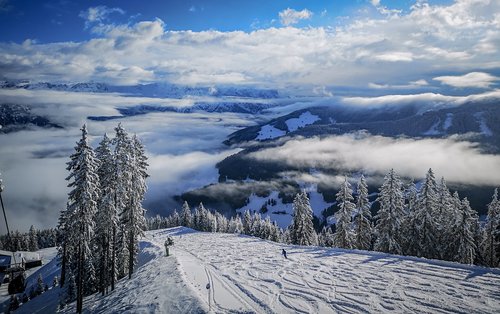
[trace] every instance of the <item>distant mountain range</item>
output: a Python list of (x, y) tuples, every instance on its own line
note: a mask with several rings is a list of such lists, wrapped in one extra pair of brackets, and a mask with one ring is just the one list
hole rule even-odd
[(375, 108), (349, 107), (341, 105), (314, 107), (296, 111), (263, 124), (245, 128), (230, 135), (225, 143), (229, 145), (240, 144), (249, 141), (267, 141), (284, 136), (301, 136), (305, 137), (329, 135), (337, 135), (361, 130), (365, 130), (371, 134), (393, 137), (403, 136), (412, 137), (447, 137), (451, 135), (460, 135), (469, 134), (477, 141), (483, 144), (483, 150), (495, 153), (500, 153), (500, 104), (498, 98), (480, 102), (472, 102), (457, 106), (432, 109), (421, 112), (421, 106), (417, 104), (384, 106)]
[[(451, 136), (458, 136), (478, 143), (480, 148), (485, 153), (500, 154), (500, 104), (496, 98), (479, 102), (473, 102), (455, 106), (446, 106), (430, 109), (422, 110), (423, 106), (418, 104), (380, 106), (369, 108), (356, 106), (350, 107), (339, 105), (313, 107), (296, 111), (261, 124), (242, 129), (231, 134), (225, 142), (228, 146), (247, 147), (236, 154), (226, 158), (217, 164), (219, 172), (219, 183), (186, 193), (181, 197), (194, 203), (201, 201), (219, 208), (244, 208), (251, 196), (255, 195), (265, 198), (279, 191), (278, 202), (289, 203), (301, 187), (293, 180), (283, 177), (283, 173), (310, 173), (314, 171), (332, 175), (343, 175), (342, 169), (310, 169), (306, 167), (292, 166), (284, 162), (251, 158), (251, 154), (267, 148), (278, 146), (297, 137), (319, 137), (363, 131), (373, 135), (381, 135), (387, 137), (428, 138), (443, 138)], [(475, 208), (484, 213), (485, 205), (490, 199), (493, 187), (484, 187), (466, 186), (462, 184), (453, 186), (462, 196), (467, 196)], [(335, 203), (335, 189), (323, 183), (317, 185), (317, 191), (322, 194), (326, 202)], [(329, 208), (322, 218), (331, 215), (334, 208)], [(377, 187), (370, 187), (370, 193), (377, 192)]]
[(45, 117), (40, 116), (35, 114), (31, 112), (31, 108), (29, 106), (12, 104), (0, 104), (0, 133), (7, 133), (31, 127), (33, 126), (47, 128), (62, 128), (60, 125), (53, 123)]
[(90, 82), (78, 83), (64, 83), (58, 84), (43, 82), (34, 83), (22, 80), (20, 81), (0, 81), (0, 88), (39, 90), (50, 90), (74, 92), (109, 93), (118, 93), (126, 95), (159, 98), (183, 98), (187, 96), (233, 97), (271, 99), (280, 97), (278, 91), (274, 89), (265, 89), (229, 86), (187, 86), (164, 83), (141, 84), (129, 86), (118, 86), (101, 83)]

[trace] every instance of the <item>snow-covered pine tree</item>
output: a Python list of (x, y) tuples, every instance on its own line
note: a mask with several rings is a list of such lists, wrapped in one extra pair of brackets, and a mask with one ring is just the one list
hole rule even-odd
[(309, 200), (307, 193), (303, 191), (295, 196), (293, 203), (294, 215), (290, 231), (290, 237), (293, 244), (302, 245), (317, 245), (317, 235), (314, 229), (313, 220), (313, 212)]
[(174, 211), (171, 215), (171, 222), (173, 226), (178, 226), (182, 225), (182, 222), (181, 217), (178, 212), (177, 209), (174, 209)]
[(261, 228), (261, 238), (264, 239), (269, 240), (271, 239), (272, 229), (273, 228), (272, 223), (269, 216), (266, 216), (266, 217), (263, 222)]
[[(128, 250), (127, 241), (129, 237), (127, 233), (129, 230), (122, 225), (122, 214), (129, 205), (129, 191), (131, 190), (133, 166), (133, 153), (132, 142), (128, 134), (120, 123), (115, 129), (116, 134), (112, 141), (114, 148), (114, 165), (116, 190), (115, 191), (115, 207), (120, 219), (116, 232), (115, 238), (116, 242), (115, 252), (114, 252), (117, 272), (116, 276), (120, 278), (124, 277), (128, 269), (128, 258), (129, 254)], [(112, 290), (114, 285), (114, 278), (112, 278)]]
[(181, 224), (186, 227), (190, 228), (194, 227), (192, 225), (192, 217), (191, 210), (186, 200), (183, 204), (181, 214), (181, 219), (182, 223)]
[(370, 205), (368, 197), (368, 189), (366, 181), (362, 174), (357, 185), (357, 195), (355, 223), (355, 248), (362, 250), (370, 250), (372, 245), (373, 228), (372, 227), (372, 216), (370, 210)]
[(197, 227), (197, 230), (202, 231), (207, 231), (209, 230), (208, 211), (204, 206), (202, 202), (200, 202), (200, 203), (196, 210), (195, 215)]
[(62, 293), (60, 297), (60, 306), (61, 308), (65, 306), (65, 305), (74, 301), (77, 299), (77, 291), (75, 279), (75, 277), (71, 272), (69, 273), (68, 274), (68, 284), (64, 286)]
[(401, 236), (403, 219), (405, 218), (404, 199), (402, 188), (402, 183), (399, 177), (392, 168), (384, 178), (384, 182), (380, 189), (379, 196), (377, 200), (381, 205), (376, 217), (377, 221), (375, 229), (377, 237), (374, 247), (374, 250), (393, 254), (403, 254)]
[(244, 214), (243, 223), (243, 233), (249, 235), (251, 235), (250, 234), (252, 227), (252, 218), (250, 213), (249, 210), (246, 210)]
[(351, 186), (346, 176), (344, 182), (341, 184), (339, 192), (336, 195), (338, 210), (335, 214), (336, 222), (336, 229), (333, 238), (334, 246), (336, 247), (349, 249), (353, 248), (355, 239), (354, 240), (354, 235), (351, 229), (351, 219), (355, 209), (354, 199), (352, 195), (353, 192)]
[(145, 209), (141, 206), (144, 199), (147, 188), (146, 183), (146, 178), (148, 177), (147, 170), (148, 165), (144, 147), (135, 134), (132, 139), (129, 153), (131, 157), (130, 177), (131, 181), (129, 185), (128, 198), (126, 205), (120, 214), (120, 219), (124, 227), (127, 236), (128, 260), (128, 275), (130, 280), (137, 261), (137, 256), (139, 248), (138, 243), (139, 237), (143, 236), (146, 228), (145, 213)]
[(412, 179), (404, 194), (405, 198), (406, 207), (405, 208), (405, 216), (403, 219), (401, 227), (401, 240), (402, 250), (404, 255), (416, 255), (416, 249), (413, 242), (414, 239), (418, 238), (418, 232), (412, 224), (415, 209), (418, 199), (418, 190), (413, 180)]
[(37, 232), (33, 225), (32, 224), (29, 230), (29, 243), (28, 250), (31, 251), (36, 251), (39, 249), (38, 245)]
[(66, 278), (66, 274), (69, 268), (70, 261), (69, 260), (70, 256), (73, 256), (73, 252), (69, 251), (75, 247), (69, 244), (71, 234), (69, 231), (70, 223), (68, 220), (68, 210), (63, 210), (60, 214), (57, 227), (58, 235), (56, 241), (57, 249), (58, 253), (57, 253), (60, 269), (61, 267), (60, 284), (61, 288), (64, 286)]
[(276, 221), (273, 221), (272, 225), (271, 236), (270, 240), (276, 242), (282, 242), (282, 232), (281, 228), (277, 225)]
[(439, 236), (438, 243), (435, 245), (439, 246), (438, 251), (440, 259), (444, 259), (446, 255), (445, 245), (452, 235), (452, 226), (450, 223), (453, 219), (454, 215), (456, 214), (453, 208), (452, 196), (448, 188), (444, 177), (442, 177), (440, 182), (437, 187), (437, 200), (438, 198), (437, 208), (438, 232)]
[(456, 254), (454, 260), (461, 263), (469, 264), (473, 264), (476, 257), (476, 251), (477, 249), (474, 237), (474, 225), (476, 222), (474, 216), (474, 212), (471, 208), (467, 198), (464, 198), (461, 203), (460, 216), (454, 229), (455, 231), (454, 238), (456, 242)]
[(44, 291), (44, 287), (45, 285), (42, 276), (42, 274), (40, 273), (37, 278), (36, 293), (36, 294), (41, 295)]
[(98, 259), (97, 266), (97, 270), (99, 281), (99, 291), (104, 295), (113, 281), (117, 271), (115, 258), (116, 236), (118, 221), (118, 214), (116, 210), (115, 203), (116, 190), (117, 188), (115, 179), (116, 175), (114, 156), (111, 147), (111, 141), (105, 133), (103, 138), (96, 150), (96, 156), (99, 160), (99, 167), (97, 172), (100, 180), (101, 194), (98, 204), (98, 212), (96, 218), (96, 238)]
[(91, 246), (94, 236), (94, 232), (95, 224), (94, 220), (97, 210), (97, 203), (100, 196), (99, 182), (99, 178), (97, 173), (98, 163), (93, 150), (89, 145), (88, 136), (86, 125), (81, 128), (82, 133), (82, 137), (75, 148), (75, 153), (70, 156), (70, 160), (67, 164), (67, 169), (71, 174), (65, 179), (71, 182), (67, 186), (72, 189), (69, 193), (67, 208), (67, 218), (65, 222), (71, 224), (65, 228), (65, 231), (70, 233), (66, 239), (69, 240), (68, 245), (73, 246), (72, 253), (77, 253), (72, 255), (69, 260), (74, 262), (76, 272), (77, 288), (77, 312), (81, 314), (83, 303), (83, 299), (85, 280), (95, 280), (95, 278), (89, 278), (88, 275), (91, 270), (85, 268), (85, 261), (93, 259), (93, 251)]
[(215, 216), (216, 225), (216, 229), (215, 232), (223, 233), (227, 233), (228, 231), (228, 220), (223, 215), (218, 212), (215, 212), (214, 216)]
[(438, 199), (437, 186), (432, 169), (429, 169), (426, 175), (425, 181), (421, 189), (415, 211), (413, 216), (412, 227), (418, 231), (418, 239), (414, 240), (416, 248), (416, 255), (420, 257), (433, 258), (440, 258), (440, 248), (438, 243), (440, 228), (439, 224)]
[(496, 252), (496, 250), (500, 245), (497, 241), (495, 237), (495, 233), (499, 227), (500, 221), (500, 202), (498, 199), (498, 189), (495, 189), (492, 197), (492, 201), (488, 205), (488, 212), (485, 225), (484, 232), (484, 238), (482, 244), (482, 248), (483, 252), (484, 260), (487, 266), (491, 267), (495, 267), (499, 266), (499, 260), (497, 256), (499, 252)]
[(234, 218), (233, 223), (230, 228), (232, 230), (229, 232), (233, 233), (242, 234), (244, 230), (242, 221), (240, 216), (238, 214), (236, 217), (232, 217)]
[(255, 211), (253, 217), (252, 215), (252, 220), (250, 234), (253, 236), (257, 237), (261, 237), (261, 229), (262, 219), (260, 213), (256, 212)]
[(324, 226), (318, 238), (322, 240), (318, 240), (320, 246), (329, 247), (334, 247), (333, 234), (331, 230), (331, 227), (327, 226)]

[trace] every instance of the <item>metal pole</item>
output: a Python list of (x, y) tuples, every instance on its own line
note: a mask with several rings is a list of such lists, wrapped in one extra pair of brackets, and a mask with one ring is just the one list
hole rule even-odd
[[(12, 245), (12, 241), (10, 232), (6, 215), (6, 212), (4, 206), (3, 199), (1, 193), (4, 189), (4, 186), (2, 185), (2, 181), (0, 178), (0, 201), (2, 208), (5, 221), (6, 225), (7, 232), (7, 236), (9, 239), (9, 241)], [(17, 264), (14, 252), (13, 253), (13, 258), (15, 266)]]

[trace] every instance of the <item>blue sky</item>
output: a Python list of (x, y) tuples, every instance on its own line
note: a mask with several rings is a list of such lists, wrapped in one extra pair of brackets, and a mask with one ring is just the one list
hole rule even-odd
[[(20, 43), (28, 38), (39, 42), (80, 41), (96, 36), (85, 27), (85, 19), (80, 15), (91, 7), (105, 6), (110, 9), (118, 9), (106, 16), (105, 21), (117, 24), (132, 23), (142, 20), (152, 20), (158, 18), (164, 21), (166, 30), (188, 30), (199, 31), (212, 29), (223, 31), (241, 30), (246, 32), (261, 28), (281, 27), (279, 12), (289, 8), (299, 11), (306, 9), (312, 13), (312, 17), (296, 22), (295, 27), (313, 26), (334, 27), (345, 23), (347, 19), (365, 15), (376, 15), (377, 11), (369, 0), (344, 0), (322, 1), (293, 0), (285, 1), (254, 0), (250, 1), (233, 0), (191, 1), (154, 0), (148, 1), (124, 0), (106, 1), (80, 1), (58, 0), (41, 1), (25, 0), (0, 0), (0, 27), (6, 31), (0, 33), (0, 41)], [(391, 0), (381, 2), (389, 8), (407, 11), (416, 2), (409, 0)], [(430, 3), (450, 3), (451, 1), (441, 0)]]

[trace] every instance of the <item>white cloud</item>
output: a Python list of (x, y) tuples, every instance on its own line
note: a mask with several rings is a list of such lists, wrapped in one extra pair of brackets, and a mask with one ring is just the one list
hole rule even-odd
[(500, 185), (500, 155), (482, 154), (475, 143), (450, 139), (397, 139), (379, 136), (348, 135), (334, 136), (323, 138), (293, 139), (278, 147), (270, 148), (251, 154), (255, 159), (282, 161), (294, 166), (315, 168), (338, 169), (346, 171), (363, 171), (367, 173), (374, 173), (383, 174), (392, 168), (402, 175), (409, 177), (421, 178), (429, 167), (436, 171), (438, 176), (444, 176), (449, 182), (483, 185)]
[(439, 81), (443, 84), (461, 88), (468, 87), (484, 88), (488, 88), (497, 81), (500, 80), (500, 78), (491, 75), (487, 73), (481, 72), (473, 72), (460, 76), (441, 76), (433, 78), (433, 80)]
[(85, 28), (88, 28), (95, 24), (99, 24), (107, 20), (108, 16), (113, 13), (118, 13), (123, 15), (126, 12), (120, 8), (110, 8), (104, 5), (100, 5), (95, 7), (91, 7), (84, 11), (80, 12), (79, 16), (85, 20)]
[(310, 11), (306, 9), (300, 10), (302, 11), (297, 11), (293, 9), (288, 8), (278, 13), (280, 14), (279, 15), (281, 24), (287, 26), (295, 24), (299, 22), (300, 20), (309, 19), (312, 17), (313, 13)]
[(388, 52), (390, 53), (385, 53), (375, 56), (376, 61), (377, 60), (391, 62), (409, 62), (413, 61), (413, 57), (411, 53), (407, 52)]
[(342, 103), (353, 106), (374, 106), (395, 105), (411, 103), (421, 103), (423, 111), (428, 106), (442, 105), (451, 106), (457, 106), (472, 101), (479, 101), (494, 98), (500, 98), (500, 90), (494, 90), (494, 91), (478, 94), (474, 94), (466, 96), (450, 96), (437, 93), (423, 93), (419, 94), (397, 95), (397, 94), (374, 97), (343, 97), (341, 100)]
[[(226, 32), (211, 30), (198, 32), (190, 31), (168, 31), (161, 20), (145, 21), (127, 25), (115, 25), (104, 22), (96, 22), (91, 26), (97, 37), (87, 41), (22, 45), (11, 43), (0, 43), (0, 67), (5, 78), (50, 81), (100, 81), (129, 84), (155, 81), (184, 82), (191, 84), (235, 83), (242, 84), (257, 84), (276, 87), (294, 85), (327, 86), (365, 87), (374, 82), (394, 86), (418, 78), (430, 82), (429, 73), (464, 73), (480, 71), (487, 73), (500, 67), (496, 52), (500, 46), (500, 23), (498, 15), (500, 8), (498, 1), (484, 2), (458, 1), (450, 5), (417, 4), (407, 13), (396, 17), (380, 16), (376, 18), (351, 18), (338, 28), (320, 27), (297, 28), (293, 27), (263, 29), (264, 25), (259, 24), (260, 29), (249, 32), (236, 31)], [(101, 13), (86, 13), (86, 17), (95, 21), (104, 19)]]
[(371, 4), (376, 7), (380, 5), (380, 0), (370, 0)]

